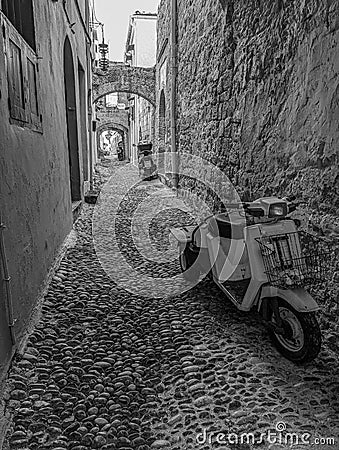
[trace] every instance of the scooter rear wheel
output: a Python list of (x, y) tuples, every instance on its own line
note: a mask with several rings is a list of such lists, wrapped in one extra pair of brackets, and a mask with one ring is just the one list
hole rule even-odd
[[(321, 348), (321, 331), (316, 316), (314, 312), (307, 312), (305, 313), (297, 311), (290, 305), (285, 300), (279, 299), (278, 307), (285, 331), (285, 334), (279, 334), (272, 330), (271, 337), (273, 342), (281, 354), (291, 361), (298, 363), (304, 363), (309, 362), (316, 358)], [(276, 321), (273, 312), (271, 319), (274, 324)]]
[(199, 248), (195, 246), (190, 242), (185, 245), (185, 247), (180, 249), (179, 263), (185, 279), (189, 281), (195, 281), (199, 278), (200, 272), (199, 267), (193, 266), (199, 254)]

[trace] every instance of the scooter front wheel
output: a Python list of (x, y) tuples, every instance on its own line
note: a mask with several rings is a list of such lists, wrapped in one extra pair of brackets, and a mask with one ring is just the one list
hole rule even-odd
[[(282, 355), (293, 362), (302, 363), (310, 362), (317, 357), (321, 347), (321, 331), (316, 316), (314, 312), (301, 312), (297, 311), (285, 301), (279, 298), (278, 307), (283, 326), (284, 333), (279, 333), (272, 330), (271, 337), (274, 344)], [(272, 312), (271, 322), (276, 323), (276, 319), (274, 313)]]

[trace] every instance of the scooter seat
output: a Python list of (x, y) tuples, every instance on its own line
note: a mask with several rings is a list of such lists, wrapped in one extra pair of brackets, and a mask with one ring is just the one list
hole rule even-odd
[(246, 224), (245, 218), (238, 215), (232, 215), (231, 220), (229, 215), (223, 213), (216, 216), (209, 221), (208, 228), (213, 236), (218, 236), (224, 238), (239, 240), (244, 238), (244, 228)]

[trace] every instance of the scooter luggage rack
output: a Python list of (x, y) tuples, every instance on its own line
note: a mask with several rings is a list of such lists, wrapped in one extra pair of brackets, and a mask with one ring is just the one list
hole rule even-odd
[(265, 272), (271, 285), (285, 289), (289, 289), (302, 286), (313, 285), (324, 282), (328, 276), (331, 266), (331, 251), (327, 243), (318, 237), (302, 231), (268, 236), (262, 236), (255, 239), (259, 244), (264, 264)]

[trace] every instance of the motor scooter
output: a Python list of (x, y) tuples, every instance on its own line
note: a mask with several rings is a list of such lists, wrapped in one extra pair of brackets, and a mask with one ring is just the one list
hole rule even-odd
[(248, 203), (224, 204), (226, 211), (209, 217), (197, 226), (189, 226), (170, 230), (179, 244), (179, 260), (183, 274), (186, 279), (194, 282), (208, 274), (239, 310), (246, 311), (254, 310), (258, 311), (268, 328), (273, 342), (282, 355), (297, 363), (306, 363), (317, 357), (321, 347), (321, 333), (316, 314), (319, 309), (317, 302), (305, 289), (306, 286), (325, 281), (331, 254), (328, 248), (318, 237), (297, 230), (296, 222), (288, 215), (297, 208), (293, 202), (275, 197), (264, 197)]
[(139, 174), (140, 178), (144, 181), (149, 181), (158, 178), (158, 174), (157, 167), (153, 159), (152, 154), (152, 143), (148, 142), (144, 143), (140, 142), (138, 145), (138, 162)]
[(151, 152), (145, 151), (143, 155), (139, 158), (138, 166), (139, 168), (139, 174), (140, 178), (144, 181), (148, 181), (153, 180), (158, 178), (157, 166), (154, 162), (152, 157)]

